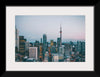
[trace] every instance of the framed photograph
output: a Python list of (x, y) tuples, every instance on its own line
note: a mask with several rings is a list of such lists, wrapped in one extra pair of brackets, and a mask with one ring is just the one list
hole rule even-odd
[[(45, 72), (55, 72), (55, 73), (59, 72), (63, 72), (67, 73), (68, 76), (72, 76), (76, 75), (77, 76), (80, 72), (80, 75), (86, 73), (89, 75), (91, 74), (92, 77), (97, 76), (96, 73), (95, 62), (96, 64), (95, 55), (95, 50), (94, 43), (95, 45), (94, 38), (94, 24), (97, 22), (94, 22), (96, 17), (97, 16), (93, 16), (96, 14), (96, 9), (98, 3), (91, 1), (92, 2), (90, 2), (86, 4), (86, 2), (81, 2), (79, 3), (84, 3), (84, 5), (78, 5), (79, 1), (76, 6), (70, 6), (66, 4), (60, 5), (56, 5), (56, 6), (48, 4), (50, 6), (44, 5), (40, 5), (42, 6), (37, 5), (29, 6), (17, 6), (5, 5), (5, 37), (6, 35), (5, 44), (6, 49), (5, 52), (4, 65), (2, 63), (2, 66), (4, 66), (3, 70), (7, 73), (2, 75), (3, 76), (13, 76), (11, 72), (13, 72), (13, 74), (17, 74), (16, 76), (20, 76), (23, 75), (28, 76), (24, 73), (30, 73), (32, 76), (32, 73), (37, 74), (41, 72), (45, 74)], [(21, 73), (18, 75), (17, 73), (20, 71)], [(70, 1), (69, 4), (71, 4)], [(73, 73), (73, 75), (70, 74)]]
[[(37, 6), (29, 7), (13, 7), (7, 6), (6, 9), (6, 27), (7, 33), (6, 31), (7, 36), (7, 40), (6, 48), (7, 46), (6, 59), (6, 70), (9, 71), (75, 71), (94, 71), (94, 59), (93, 53), (94, 55), (93, 48), (93, 35), (90, 35), (90, 33), (93, 34), (93, 19), (94, 19), (93, 15), (94, 8), (93, 6), (83, 7), (84, 6), (76, 7), (65, 7), (55, 6), (49, 7), (51, 6), (43, 7), (35, 7)], [(11, 39), (12, 41), (12, 42), (10, 41)], [(16, 36), (14, 37), (11, 36)]]

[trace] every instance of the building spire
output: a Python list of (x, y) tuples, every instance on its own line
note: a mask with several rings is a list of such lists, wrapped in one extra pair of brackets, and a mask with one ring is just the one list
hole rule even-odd
[(62, 28), (60, 23), (60, 48), (62, 45)]

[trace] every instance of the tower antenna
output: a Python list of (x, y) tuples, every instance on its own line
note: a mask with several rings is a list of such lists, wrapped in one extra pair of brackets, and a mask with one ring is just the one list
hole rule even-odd
[(60, 47), (62, 47), (62, 28), (60, 23)]

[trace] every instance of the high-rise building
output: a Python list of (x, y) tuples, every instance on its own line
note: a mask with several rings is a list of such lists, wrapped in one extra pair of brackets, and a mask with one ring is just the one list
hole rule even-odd
[(65, 44), (65, 56), (68, 57), (70, 56), (70, 44)]
[(56, 53), (56, 47), (54, 46), (53, 45), (50, 49), (51, 53)]
[(81, 42), (81, 45), (82, 49), (81, 47), (82, 51), (82, 54), (85, 55), (85, 42)]
[(80, 54), (81, 50), (81, 41), (77, 41), (77, 50)]
[(15, 28), (15, 46), (16, 52), (19, 52), (19, 33), (18, 29)]
[(51, 44), (50, 42), (51, 47), (54, 45), (53, 40), (51, 40)]
[(29, 54), (29, 44), (30, 44), (27, 40), (25, 43), (25, 55), (28, 56)]
[(53, 42), (55, 47), (56, 47), (56, 42)]
[(48, 51), (49, 44), (48, 41), (46, 46), (47, 46), (46, 52), (47, 51)]
[(39, 45), (39, 41), (36, 40), (34, 44), (35, 47), (38, 47)]
[(39, 48), (37, 49), (38, 55), (38, 59), (39, 57), (39, 52), (40, 54), (39, 50), (40, 51), (39, 45), (40, 45), (39, 41), (36, 40), (34, 44), (34, 48), (35, 47)]
[(24, 39), (24, 36), (19, 36), (19, 50), (20, 54), (25, 56), (25, 45), (26, 39)]
[(43, 53), (44, 55), (47, 49), (47, 38), (46, 34), (43, 34)]
[(57, 38), (57, 52), (59, 52), (60, 42), (61, 39), (59, 38)]
[(59, 47), (59, 54), (65, 55), (64, 54), (64, 47)]
[(38, 56), (37, 47), (29, 47), (29, 58), (34, 58), (36, 61), (38, 58)]

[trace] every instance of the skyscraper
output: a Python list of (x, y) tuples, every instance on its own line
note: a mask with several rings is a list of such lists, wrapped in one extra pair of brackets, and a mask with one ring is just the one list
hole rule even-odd
[(81, 47), (82, 53), (84, 56), (85, 54), (85, 42), (82, 42), (81, 45), (82, 49)]
[(29, 44), (30, 44), (27, 40), (25, 43), (25, 55), (28, 56), (29, 54)]
[(36, 40), (34, 44), (34, 47), (37, 47), (38, 55), (38, 59), (39, 57), (39, 50), (40, 52), (39, 47), (39, 43), (40, 45), (39, 41)]
[(24, 39), (24, 36), (19, 36), (19, 50), (20, 54), (25, 56), (25, 45), (26, 39)]
[(47, 49), (47, 38), (46, 34), (43, 34), (43, 58), (44, 60), (44, 56)]
[(17, 28), (15, 31), (15, 38), (16, 42), (15, 45), (16, 51), (19, 51), (19, 32)]
[(80, 54), (81, 52), (81, 47), (82, 49), (81, 45), (81, 41), (77, 41), (77, 50)]
[(46, 34), (43, 34), (43, 51), (46, 52), (47, 46), (47, 38)]

